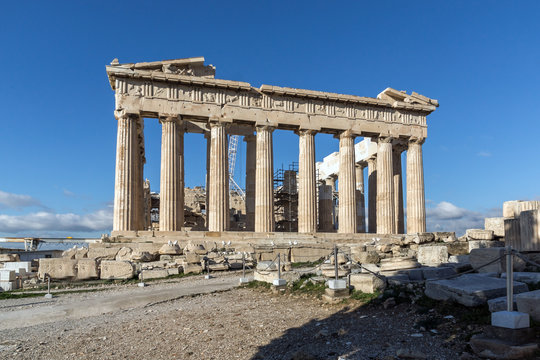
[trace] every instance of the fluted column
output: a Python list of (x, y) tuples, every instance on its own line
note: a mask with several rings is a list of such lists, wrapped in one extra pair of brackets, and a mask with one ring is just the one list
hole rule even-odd
[(145, 216), (144, 193), (144, 165), (146, 161), (145, 157), (144, 136), (144, 122), (142, 118), (137, 119), (137, 153), (134, 159), (134, 166), (136, 179), (135, 182), (135, 199), (136, 197), (135, 214), (136, 221), (135, 230), (145, 230)]
[(303, 233), (309, 233), (316, 232), (317, 228), (316, 183), (315, 150), (315, 132), (311, 130), (299, 130), (299, 170), (298, 177), (299, 181), (298, 188), (298, 232)]
[(405, 234), (404, 206), (403, 195), (402, 170), (401, 154), (404, 150), (402, 146), (398, 145), (393, 147), (393, 176), (394, 198), (394, 211), (396, 230), (396, 234)]
[(356, 193), (357, 215), (357, 232), (362, 233), (366, 233), (365, 218), (365, 207), (364, 184), (364, 169), (368, 163), (365, 162), (361, 162), (356, 165), (356, 173), (355, 177), (356, 181)]
[(162, 126), (160, 194), (160, 208), (159, 227), (160, 231), (180, 231), (184, 223), (183, 155), (183, 131), (181, 127), (179, 116), (164, 116), (159, 119)]
[(330, 226), (331, 231), (333, 231), (337, 230), (338, 210), (339, 210), (338, 206), (337, 201), (334, 197), (334, 195), (336, 192), (336, 187), (337, 175), (330, 175), (329, 177), (325, 179), (325, 181), (326, 185), (330, 186), (330, 209), (331, 219), (330, 217), (331, 224), (331, 228)]
[(256, 181), (255, 190), (256, 194), (255, 199), (255, 232), (273, 232), (275, 228), (275, 222), (273, 210), (274, 203), (273, 184), (273, 148), (272, 133), (274, 128), (267, 126), (257, 126), (256, 145)]
[(228, 165), (228, 156), (227, 139), (226, 124), (218, 122), (210, 124), (211, 141), (210, 150), (210, 168), (209, 183), (210, 192), (209, 207), (207, 211), (208, 217), (209, 231), (226, 231), (229, 226), (229, 188)]
[(340, 162), (339, 167), (338, 183), (339, 197), (339, 210), (338, 233), (356, 233), (356, 210), (355, 189), (356, 185), (355, 174), (355, 162), (354, 135), (349, 131), (345, 131), (340, 134), (339, 138), (340, 142), (339, 147), (339, 158)]
[(377, 212), (376, 208), (377, 200), (377, 159), (375, 155), (368, 160), (368, 229), (369, 233), (377, 233)]
[(246, 231), (254, 231), (255, 227), (255, 184), (256, 162), (256, 137), (253, 135), (244, 136), (244, 140), (246, 143), (246, 176), (245, 180), (246, 194)]
[(334, 230), (333, 225), (333, 205), (332, 186), (328, 185), (326, 181), (319, 183), (319, 232), (331, 232)]
[(130, 231), (135, 230), (136, 220), (135, 213), (136, 189), (135, 191), (136, 175), (136, 169), (133, 168), (134, 160), (137, 156), (138, 147), (137, 132), (137, 123), (139, 116), (134, 114), (127, 114), (123, 112), (116, 111), (115, 116), (118, 122), (115, 182), (114, 210), (113, 221), (113, 231)]
[(426, 139), (411, 138), (408, 145), (406, 174), (407, 178), (407, 233), (426, 232), (426, 216), (425, 205), (424, 182), (423, 166), (422, 145)]
[(205, 189), (206, 194), (205, 201), (206, 228), (208, 231), (209, 225), (209, 220), (208, 211), (209, 207), (210, 195), (210, 161), (211, 145), (211, 141), (210, 132), (205, 132), (204, 137), (206, 141), (206, 176), (205, 180), (206, 184)]
[(392, 138), (388, 137), (378, 137), (377, 164), (377, 233), (382, 234), (391, 234), (396, 233), (395, 217), (394, 212), (393, 170)]

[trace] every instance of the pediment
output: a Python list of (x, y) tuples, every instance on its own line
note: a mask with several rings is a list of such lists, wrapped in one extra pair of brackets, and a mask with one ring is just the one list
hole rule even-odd
[(139, 70), (155, 72), (167, 74), (173, 74), (187, 76), (192, 76), (210, 78), (215, 78), (215, 67), (212, 65), (205, 65), (204, 62), (205, 61), (204, 57), (194, 57), (190, 58), (167, 60), (152, 62), (130, 63), (120, 64), (117, 58), (113, 60), (110, 65), (114, 67), (120, 67), (130, 69), (135, 71)]
[(407, 91), (400, 91), (390, 88), (386, 88), (385, 90), (378, 94), (377, 98), (381, 100), (385, 100), (391, 103), (397, 102), (422, 105), (433, 106), (438, 107), (439, 105), (438, 100), (432, 99), (417, 93), (413, 91), (410, 95), (405, 92)]

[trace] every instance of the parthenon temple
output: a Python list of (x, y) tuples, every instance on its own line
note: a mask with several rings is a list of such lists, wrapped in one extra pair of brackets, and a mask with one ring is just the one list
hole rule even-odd
[[(229, 231), (228, 135), (242, 135), (246, 143), (245, 186), (246, 232), (270, 234), (275, 231), (274, 204), (273, 130), (278, 129), (294, 131), (298, 136), (298, 234), (322, 234), (335, 232), (352, 236), (358, 233), (397, 234), (426, 232), (426, 220), (422, 146), (427, 136), (427, 116), (438, 107), (438, 101), (421, 95), (387, 88), (374, 98), (266, 85), (256, 88), (245, 82), (216, 79), (214, 66), (204, 64), (204, 57), (122, 64), (115, 59), (106, 69), (116, 100), (115, 116), (118, 122), (114, 208), (113, 236), (135, 237), (139, 236), (184, 235), (184, 176), (189, 170), (184, 165), (184, 156), (203, 149), (184, 149), (184, 133), (203, 133), (207, 141), (207, 177), (206, 196), (207, 232), (217, 233)], [(158, 118), (162, 128), (159, 218), (159, 230), (152, 230), (147, 217), (143, 171), (145, 161), (144, 127), (143, 118)], [(315, 136), (319, 133), (333, 134), (339, 141), (339, 151), (321, 163), (315, 162)], [(368, 171), (368, 204), (366, 212), (364, 193), (364, 168)], [(337, 193), (337, 217), (333, 209), (332, 191)], [(406, 167), (402, 170), (401, 155), (406, 150)], [(355, 145), (355, 137), (364, 137), (363, 141)]]

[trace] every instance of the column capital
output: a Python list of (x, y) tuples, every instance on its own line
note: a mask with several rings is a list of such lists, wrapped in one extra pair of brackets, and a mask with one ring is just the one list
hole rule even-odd
[(170, 122), (174, 122), (178, 124), (179, 124), (181, 120), (181, 116), (176, 114), (177, 115), (171, 114), (159, 114), (159, 122), (161, 123)]
[(269, 131), (270, 133), (273, 132), (275, 129), (275, 127), (270, 125), (256, 125), (255, 127), (257, 132), (258, 131), (262, 130)]
[(215, 120), (211, 120), (208, 122), (208, 126), (211, 130), (211, 128), (219, 127), (223, 127), (227, 128), (229, 127), (229, 123)]
[(376, 164), (376, 162), (377, 158), (376, 153), (374, 154), (369, 158), (367, 160), (368, 165), (372, 164)]
[(367, 160), (358, 161), (356, 164), (356, 167), (359, 168), (363, 169), (368, 166), (368, 163), (369, 159)]
[(352, 138), (354, 139), (357, 135), (354, 133), (353, 133), (351, 129), (340, 132), (333, 137), (340, 139), (348, 138)]
[(317, 130), (309, 129), (298, 129), (300, 130), (295, 130), (295, 133), (300, 136), (305, 135), (315, 135), (319, 132)]
[(371, 139), (378, 143), (391, 143), (395, 142), (395, 138), (388, 135), (380, 135), (373, 138)]
[(425, 143), (426, 138), (412, 137), (411, 136), (408, 140), (408, 143), (411, 144), (416, 144), (421, 145)]
[(137, 113), (129, 113), (122, 109), (118, 110), (115, 110), (114, 113), (116, 120), (125, 119), (123, 118), (139, 119), (140, 115)]

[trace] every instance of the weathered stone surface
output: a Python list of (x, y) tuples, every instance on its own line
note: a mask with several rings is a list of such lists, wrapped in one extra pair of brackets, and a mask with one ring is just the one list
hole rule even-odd
[[(341, 265), (347, 263), (347, 259), (345, 255), (341, 253), (338, 253), (337, 260), (338, 260), (338, 264)], [(333, 254), (330, 258), (330, 262), (331, 264), (335, 264), (334, 256)]]
[(17, 261), (15, 262), (9, 262), (4, 264), (4, 269), (14, 270), (16, 273), (20, 273), (22, 268), (25, 272), (31, 272), (32, 270), (32, 262), (28, 261)]
[(514, 218), (519, 215), (519, 205), (520, 201), (518, 200), (515, 200), (511, 201), (507, 201), (503, 203), (503, 217), (506, 218)]
[(382, 276), (376, 276), (372, 274), (350, 274), (350, 284), (355, 290), (360, 291), (364, 293), (373, 293), (383, 291), (386, 287), (386, 279)]
[[(254, 274), (254, 280), (256, 281), (260, 281), (269, 283), (273, 283), (273, 280), (278, 279), (278, 273), (277, 271), (267, 272), (263, 272), (255, 271)], [(281, 275), (281, 279), (285, 280), (289, 283), (296, 281), (300, 278), (300, 274), (296, 272), (290, 271), (288, 272), (282, 272)]]
[(131, 260), (131, 256), (133, 251), (130, 247), (122, 247), (118, 252), (116, 255), (115, 260), (118, 261), (127, 261)]
[[(470, 253), (470, 262), (473, 268), (477, 269), (477, 272), (481, 273), (485, 273), (494, 272), (501, 273), (505, 271), (505, 267), (503, 261), (506, 259), (504, 258), (505, 252), (505, 248), (498, 247), (496, 248), (483, 248), (473, 249)], [(492, 264), (485, 266), (484, 265), (488, 263), (497, 259), (497, 257), (501, 259)]]
[(214, 264), (210, 264), (209, 267), (210, 271), (225, 271), (229, 270), (229, 265), (226, 263), (218, 263)]
[[(489, 310), (491, 312), (495, 312), (507, 310), (507, 297), (505, 296), (501, 296), (487, 301)], [(513, 296), (513, 301), (514, 305), (513, 309), (517, 308), (516, 298), (517, 294)]]
[(16, 290), (18, 287), (18, 282), (16, 281), (0, 281), (0, 292), (3, 291), (9, 291)]
[(159, 254), (164, 255), (178, 255), (182, 254), (182, 250), (178, 244), (177, 240), (176, 242), (169, 241), (169, 242), (163, 245), (159, 250)]
[[(487, 302), (487, 300), (499, 297), (506, 294), (506, 280), (502, 279), (489, 277), (476, 274), (466, 274), (453, 279), (428, 281), (426, 284), (425, 294), (429, 297), (438, 300), (452, 300), (466, 306), (478, 306)], [(514, 291), (516, 294), (528, 291), (527, 285), (519, 282), (514, 282)]]
[(456, 270), (454, 268), (450, 267), (427, 267), (425, 268), (421, 268), (422, 272), (422, 275), (425, 280), (441, 279), (449, 277), (456, 274)]
[(453, 255), (448, 257), (448, 263), (466, 264), (470, 264), (470, 255)]
[(86, 258), (88, 253), (88, 248), (75, 246), (71, 248), (67, 250), (66, 250), (62, 253), (62, 257), (64, 258), (71, 259), (77, 259)]
[(116, 247), (91, 247), (88, 252), (87, 257), (90, 258), (103, 259), (107, 259), (114, 260), (120, 248)]
[(0, 254), (0, 262), (6, 262), (19, 261), (19, 255), (17, 254)]
[(433, 233), (434, 237), (434, 241), (439, 242), (445, 242), (445, 243), (457, 241), (457, 238), (455, 232), (435, 232)]
[(203, 270), (202, 266), (197, 264), (191, 264), (187, 263), (182, 266), (183, 267), (183, 271), (185, 274), (192, 273), (196, 274), (200, 274)]
[(470, 240), (472, 241), (468, 241), (469, 250), (469, 254), (473, 249), (483, 248), (504, 247), (504, 242), (500, 241), (480, 240)]
[(540, 209), (535, 210), (528, 210), (520, 212), (520, 234), (521, 238), (520, 245), (520, 250), (529, 251), (536, 251), (540, 250)]
[(526, 292), (516, 295), (516, 299), (517, 307), (518, 311), (526, 313), (530, 315), (532, 319), (536, 321), (540, 321), (540, 290), (535, 290), (537, 291)]
[(382, 259), (380, 263), (380, 271), (389, 271), (405, 269), (410, 269), (415, 268), (421, 266), (418, 262), (411, 258), (391, 258), (387, 259)]
[(169, 273), (167, 269), (154, 269), (150, 270), (142, 270), (140, 278), (144, 281), (145, 280), (160, 278), (165, 278), (169, 276)]
[(75, 278), (77, 274), (76, 265), (78, 260), (59, 258), (50, 258), (48, 259), (39, 259), (39, 264), (38, 277), (42, 279), (44, 278), (45, 274), (47, 274), (53, 279), (58, 279)]
[(474, 352), (482, 358), (497, 359), (521, 359), (530, 358), (538, 350), (538, 344), (531, 343), (522, 345), (514, 345), (505, 340), (499, 339), (489, 338), (482, 335), (474, 335), (470, 341), (470, 345)]
[(503, 237), (505, 236), (504, 225), (504, 217), (496, 217), (492, 218), (485, 218), (484, 225), (485, 230), (489, 230), (493, 231), (494, 235), (498, 237)]
[(132, 264), (127, 261), (123, 261), (103, 260), (101, 263), (101, 268), (100, 279), (129, 279), (133, 278), (134, 274), (134, 268)]
[(521, 250), (521, 244), (520, 223), (520, 219), (512, 218), (508, 219), (504, 218), (505, 240), (505, 244), (519, 251)]
[(494, 234), (495, 233), (491, 230), (475, 229), (467, 229), (466, 231), (466, 235), (469, 239), (478, 240), (493, 240)]
[(469, 254), (469, 246), (467, 242), (462, 242), (454, 241), (456, 242), (449, 243), (445, 243), (449, 255), (465, 255)]
[(98, 265), (96, 259), (77, 259), (77, 280), (87, 280), (100, 278), (99, 277)]
[(139, 249), (134, 249), (131, 255), (130, 259), (135, 262), (150, 262), (156, 259), (156, 256), (147, 251), (143, 251)]
[(427, 245), (423, 246), (420, 246), (418, 250), (418, 254), (417, 258), (419, 263), (423, 265), (432, 266), (437, 266), (448, 262), (448, 248), (444, 245), (434, 245), (432, 246)]
[[(540, 284), (540, 273), (536, 272), (513, 272), (513, 280), (516, 281), (523, 282), (527, 284), (535, 285), (536, 284)], [(507, 275), (506, 272), (501, 274), (501, 278), (506, 278)]]
[[(470, 262), (473, 268), (477, 268), (500, 257), (500, 260), (477, 270), (480, 273), (488, 273), (492, 272), (501, 273), (506, 271), (506, 258), (505, 254), (506, 252), (505, 248), (499, 247), (495, 247), (493, 248), (473, 249), (469, 256)], [(525, 262), (521, 259), (514, 256), (513, 261), (513, 270), (518, 272), (525, 270)]]
[(198, 264), (201, 262), (201, 258), (199, 255), (192, 253), (186, 253), (185, 256), (185, 262), (189, 264)]
[(364, 273), (371, 273), (371, 272), (375, 273), (379, 273), (380, 269), (378, 265), (377, 264), (363, 263), (362, 265), (361, 272)]

